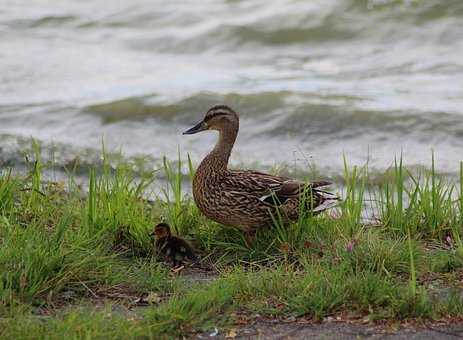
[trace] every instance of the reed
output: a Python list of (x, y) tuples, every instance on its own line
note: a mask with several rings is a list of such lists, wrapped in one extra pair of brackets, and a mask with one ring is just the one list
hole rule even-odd
[(341, 217), (344, 229), (348, 230), (348, 236), (352, 239), (361, 227), (362, 223), (361, 219), (362, 217), (366, 180), (368, 176), (368, 169), (367, 165), (360, 168), (356, 165), (350, 168), (348, 164), (345, 155), (343, 159), (344, 163), (344, 171), (345, 195), (340, 206)]

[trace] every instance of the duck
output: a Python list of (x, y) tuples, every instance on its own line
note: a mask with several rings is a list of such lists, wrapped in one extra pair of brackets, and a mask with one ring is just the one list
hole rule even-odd
[(334, 206), (339, 199), (337, 196), (323, 189), (333, 183), (326, 181), (314, 181), (309, 183), (294, 179), (251, 170), (229, 169), (229, 161), (239, 130), (239, 114), (227, 105), (215, 105), (206, 112), (203, 119), (182, 134), (189, 135), (212, 130), (218, 132), (218, 139), (214, 147), (200, 163), (196, 170), (192, 184), (193, 196), (195, 203), (201, 212), (208, 218), (227, 227), (234, 227), (240, 229), (252, 239), (258, 229), (271, 226), (278, 215), (284, 223), (296, 222), (303, 211), (308, 211), (317, 214)]
[(155, 247), (157, 253), (173, 264), (174, 267), (182, 266), (186, 259), (196, 263), (198, 259), (191, 245), (185, 240), (177, 236), (172, 235), (171, 230), (169, 224), (162, 222), (155, 226), (151, 236), (156, 236)]

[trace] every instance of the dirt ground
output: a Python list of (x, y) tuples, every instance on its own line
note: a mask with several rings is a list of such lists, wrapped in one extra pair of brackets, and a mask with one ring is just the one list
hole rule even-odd
[[(463, 320), (453, 321), (448, 320), (424, 324), (408, 323), (403, 323), (395, 325), (379, 325), (368, 323), (340, 321), (329, 317), (319, 324), (311, 321), (254, 318), (250, 315), (249, 322), (235, 327), (230, 330), (224, 330), (216, 329), (194, 336), (195, 339), (286, 339), (345, 340), (371, 339), (416, 340), (424, 340), (463, 339)], [(208, 269), (188, 268), (180, 273), (189, 284), (213, 282), (217, 277), (218, 273)], [(437, 294), (444, 296), (447, 291), (444, 289)]]
[[(269, 319), (256, 314), (238, 312), (231, 315), (237, 323), (234, 327), (223, 329), (212, 329), (207, 332), (188, 336), (187, 338), (200, 339), (313, 339), (317, 340), (358, 339), (371, 339), (424, 340), (463, 339), (463, 319), (438, 321), (423, 323), (418, 323), (414, 321), (391, 324), (376, 324), (358, 319), (350, 319), (342, 316), (325, 318), (322, 322), (315, 322), (311, 320), (290, 318), (286, 319)], [(135, 294), (120, 294), (116, 291), (108, 292), (96, 292), (102, 295), (102, 301), (110, 301), (114, 299), (126, 302), (122, 304), (114, 304), (112, 313), (134, 318), (140, 317), (146, 308), (150, 306), (150, 296), (139, 296)], [(209, 268), (186, 268), (172, 275), (181, 275), (187, 285), (207, 284), (217, 279), (219, 273)], [(446, 296), (447, 290), (440, 290), (438, 296)], [(96, 303), (92, 300), (94, 304), (103, 306), (104, 302)], [(162, 301), (163, 297), (156, 297)], [(124, 292), (124, 286), (120, 289)], [(42, 317), (49, 317), (47, 314)]]
[(197, 335), (195, 339), (302, 339), (316, 339), (331, 340), (344, 339), (348, 340), (353, 339), (374, 339), (421, 340), (463, 339), (463, 323), (446, 325), (399, 326), (396, 330), (390, 327), (371, 325), (359, 325), (342, 322), (323, 322), (318, 324), (308, 323), (287, 323), (279, 321), (269, 321), (259, 320), (252, 324), (240, 327), (223, 334), (214, 330), (213, 333)]

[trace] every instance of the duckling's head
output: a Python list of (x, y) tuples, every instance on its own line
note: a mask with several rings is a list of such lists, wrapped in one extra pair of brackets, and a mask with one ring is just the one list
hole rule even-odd
[(150, 235), (156, 235), (156, 237), (160, 239), (166, 237), (171, 236), (170, 227), (167, 223), (160, 223), (156, 225), (152, 234)]
[(182, 133), (185, 134), (194, 134), (203, 131), (208, 130), (212, 130), (223, 131), (227, 129), (237, 129), (239, 125), (239, 117), (237, 113), (229, 107), (225, 105), (216, 105), (209, 109), (206, 113), (204, 119), (191, 128)]

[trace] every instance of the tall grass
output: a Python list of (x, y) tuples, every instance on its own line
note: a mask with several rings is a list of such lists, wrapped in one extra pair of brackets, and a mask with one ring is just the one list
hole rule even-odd
[(86, 216), (86, 226), (90, 234), (103, 235), (110, 235), (115, 246), (124, 246), (128, 249), (134, 249), (139, 248), (139, 250), (149, 247), (149, 239), (147, 235), (153, 226), (151, 211), (146, 205), (144, 195), (154, 180), (154, 174), (139, 178), (134, 173), (127, 165), (120, 165), (112, 172), (108, 162), (104, 162), (101, 175), (97, 176), (94, 170), (90, 170)]
[[(188, 178), (192, 182), (194, 175), (194, 168), (190, 156), (188, 155), (186, 163), (181, 158), (180, 150), (178, 150), (176, 162), (169, 161), (166, 157), (163, 157), (163, 172), (167, 181), (166, 186), (162, 190), (162, 204), (166, 213), (160, 217), (169, 223), (176, 234), (186, 236), (190, 234), (197, 233), (202, 221), (199, 211), (194, 204), (191, 197), (185, 188), (185, 183)], [(187, 174), (182, 173), (185, 167), (187, 167)]]
[(367, 165), (361, 168), (355, 166), (349, 168), (346, 157), (344, 157), (344, 170), (345, 192), (345, 196), (340, 206), (341, 212), (341, 216), (344, 226), (347, 230), (350, 238), (354, 238), (362, 224), (362, 213), (364, 209), (363, 203), (364, 199), (366, 180), (368, 176), (368, 170)]
[(18, 182), (12, 176), (12, 172), (10, 168), (4, 172), (0, 173), (0, 211), (3, 215), (8, 212), (12, 210), (14, 202), (14, 197), (13, 193), (18, 190), (17, 189)]
[(394, 159), (393, 174), (391, 182), (386, 182), (380, 190), (380, 194), (379, 209), (382, 222), (388, 227), (398, 231), (402, 231), (406, 230), (406, 225), (410, 224), (410, 216), (407, 216), (413, 209), (406, 209), (406, 196), (411, 197), (409, 201), (413, 206), (416, 201), (416, 191), (412, 195), (405, 187), (407, 178), (405, 175), (405, 170), (403, 166), (402, 157), (400, 157), (400, 160)]
[(462, 229), (463, 227), (463, 162), (460, 162), (459, 181), (459, 193), (458, 197), (459, 207), (459, 224), (458, 224)]
[(65, 191), (63, 185), (42, 182), (42, 172), (45, 167), (41, 162), (38, 145), (34, 150), (34, 160), (30, 169), (26, 176), (12, 175), (11, 170), (3, 171), (0, 177), (0, 303), (11, 303), (15, 301), (25, 301), (36, 304), (40, 304), (65, 290), (90, 292), (92, 286), (114, 282), (124, 277), (117, 267), (124, 267), (117, 258), (120, 254), (128, 255), (146, 255), (152, 250), (152, 244), (147, 232), (152, 228), (152, 207), (146, 204), (144, 195), (154, 179), (154, 175), (138, 177), (127, 164), (122, 164), (113, 169), (106, 160), (99, 176), (93, 168), (89, 174), (88, 191), (86, 199), (82, 199), (82, 193), (75, 185)]
[(394, 163), (392, 180), (381, 186), (379, 192), (378, 209), (382, 223), (392, 230), (402, 235), (407, 235), (432, 238), (443, 238), (454, 230), (458, 223), (458, 215), (459, 207), (455, 198), (455, 185), (437, 174), (433, 154), (430, 169), (413, 174), (403, 166), (402, 158)]
[(2, 225), (0, 255), (0, 301), (10, 303), (15, 300), (22, 300), (37, 303), (66, 288), (76, 287), (76, 282), (86, 282), (90, 280), (104, 280), (107, 273), (106, 267), (111, 264), (111, 256), (105, 254), (94, 240), (81, 238), (69, 237), (71, 216), (66, 212), (56, 221), (57, 225), (53, 230), (47, 230), (39, 222), (29, 224), (26, 228), (8, 222)]
[[(463, 221), (463, 162), (458, 184), (437, 174), (434, 156), (429, 170), (409, 171), (401, 157), (396, 159), (380, 185), (372, 183), (368, 167), (350, 166), (344, 157), (344, 200), (331, 212), (315, 215), (304, 212), (296, 223), (286, 224), (278, 211), (274, 217), (275, 227), (259, 230), (253, 244), (247, 245), (240, 230), (225, 228), (203, 217), (195, 206), (186, 183), (194, 177), (194, 168), (189, 157), (186, 164), (179, 152), (175, 163), (163, 158), (162, 169), (166, 180), (161, 197), (153, 200), (151, 194), (157, 172), (136, 173), (128, 163), (111, 163), (105, 154), (102, 165), (89, 171), (85, 189), (80, 189), (70, 174), (67, 184), (42, 182), (47, 164), (42, 164), (37, 145), (27, 174), (21, 175), (6, 169), (0, 172), (0, 317), (0, 337), (26, 334), (26, 330), (58, 336), (68, 332), (78, 337), (106, 336), (137, 337), (183, 336), (194, 330), (207, 330), (216, 325), (225, 325), (231, 312), (256, 312), (263, 315), (308, 316), (318, 319), (348, 310), (355, 314), (377, 318), (437, 317), (450, 313), (457, 316), (463, 312), (463, 302), (455, 296), (443, 302), (435, 299), (426, 285), (426, 274), (447, 272), (446, 280), (463, 267), (463, 251), (461, 236)], [(198, 251), (214, 263), (210, 268), (221, 278), (209, 284), (181, 284), (152, 253), (153, 245), (149, 234), (154, 224), (166, 219), (178, 234), (192, 240)], [(157, 292), (166, 293), (142, 315), (132, 318), (111, 315), (111, 311), (83, 313), (74, 310), (62, 317), (53, 317), (47, 322), (39, 321), (23, 310), (16, 321), (12, 316), (17, 304), (26, 303), (37, 306), (58, 307), (65, 296), (72, 296), (70, 303), (99, 296), (99, 290), (109, 289), (114, 286), (137, 293), (130, 300)], [(370, 225), (365, 218), (365, 198), (370, 191), (375, 195), (379, 221)], [(307, 200), (301, 200), (300, 210), (308, 212), (310, 191), (306, 191)]]
[(433, 237), (438, 237), (442, 238), (451, 231), (451, 226), (456, 224), (457, 218), (453, 195), (454, 189), (454, 185), (447, 183), (446, 179), (441, 177), (436, 173), (435, 166), (434, 153), (432, 156), (432, 163), (430, 171), (425, 173), (423, 183), (419, 183), (415, 181), (418, 193), (418, 199), (419, 205), (417, 209), (421, 216), (420, 226), (421, 232)]
[(183, 196), (182, 187), (183, 181), (182, 162), (179, 150), (176, 168), (173, 167), (172, 163), (168, 161), (166, 157), (163, 157), (164, 172), (167, 179), (168, 188), (163, 189), (165, 199), (167, 203), (168, 217), (168, 221), (177, 233), (183, 233), (183, 226), (182, 219), (184, 212)]
[(457, 220), (452, 226), (452, 236), (455, 241), (456, 246), (456, 250), (459, 256), (463, 259), (463, 243), (461, 235), (463, 231), (463, 162), (460, 162), (459, 181), (459, 189), (457, 201), (459, 210)]

